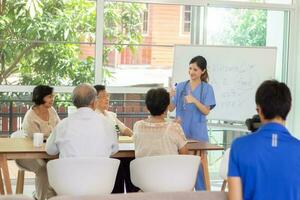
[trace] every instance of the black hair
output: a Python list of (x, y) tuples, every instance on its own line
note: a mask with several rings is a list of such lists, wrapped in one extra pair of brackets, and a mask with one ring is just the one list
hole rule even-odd
[(167, 110), (168, 106), (170, 103), (170, 98), (169, 94), (166, 89), (162, 88), (159, 88), (155, 89), (151, 89), (147, 92), (146, 97), (146, 101), (145, 99), (147, 109), (148, 109), (152, 116), (157, 116), (161, 115)]
[(94, 89), (95, 88), (97, 92), (97, 96), (99, 93), (100, 92), (106, 90), (106, 87), (103, 85), (94, 85)]
[(286, 118), (291, 108), (291, 102), (292, 100), (290, 91), (286, 84), (284, 83), (279, 82), (275, 80), (267, 80), (262, 83), (257, 90), (255, 100), (257, 105), (261, 107), (261, 111), (266, 119), (270, 120), (275, 118), (276, 117), (280, 117), (284, 120), (286, 120)]
[(53, 87), (52, 87), (45, 85), (39, 85), (35, 87), (32, 94), (32, 103), (33, 101), (35, 105), (40, 105), (45, 103), (45, 101), (43, 99), (45, 96), (53, 94)]
[(193, 58), (192, 58), (189, 63), (190, 64), (196, 63), (197, 67), (203, 71), (205, 70), (205, 72), (201, 75), (200, 79), (202, 80), (200, 81), (208, 82), (209, 77), (208, 74), (207, 67), (207, 63), (206, 59), (202, 56), (197, 56)]

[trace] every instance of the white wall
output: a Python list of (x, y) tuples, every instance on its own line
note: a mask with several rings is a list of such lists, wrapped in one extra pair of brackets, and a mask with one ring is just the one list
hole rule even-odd
[(295, 14), (295, 23), (296, 27), (297, 28), (293, 29), (295, 35), (294, 39), (296, 39), (294, 41), (290, 41), (290, 45), (296, 44), (295, 45), (295, 47), (291, 49), (290, 56), (293, 57), (293, 58), (289, 67), (290, 70), (289, 75), (289, 79), (288, 83), (292, 91), (293, 99), (293, 104), (291, 113), (289, 118), (288, 125), (293, 134), (294, 135), (299, 138), (300, 138), (300, 0), (295, 0), (297, 4), (297, 6)]
[(300, 79), (300, 55), (300, 0), (298, 0), (297, 11), (297, 15), (296, 19), (298, 20), (297, 23), (297, 48), (296, 55), (297, 59), (296, 70), (295, 89), (294, 106), (295, 104), (294, 115), (294, 129), (293, 129), (296, 135), (300, 138)]
[(268, 11), (267, 20), (267, 29), (266, 42), (266, 46), (271, 47), (277, 47), (276, 69), (275, 79), (279, 80), (283, 79), (282, 78), (282, 73), (283, 47), (284, 27), (284, 12), (274, 11)]

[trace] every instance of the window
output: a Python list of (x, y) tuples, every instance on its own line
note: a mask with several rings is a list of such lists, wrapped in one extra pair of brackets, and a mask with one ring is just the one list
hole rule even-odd
[[(283, 62), (284, 58), (284, 49), (289, 48), (283, 41), (289, 31), (288, 20), (291, 8), (287, 6), (282, 8), (276, 5), (268, 9), (268, 3), (292, 4), (292, 0), (255, 0), (255, 2), (263, 4), (266, 9), (232, 9), (230, 3), (223, 7), (219, 1), (217, 9), (209, 5), (207, 10), (200, 6), (194, 6), (193, 12), (194, 18), (192, 18), (191, 5), (184, 5), (159, 2), (155, 3), (137, 3), (130, 0), (125, 2), (111, 1), (71, 0), (41, 1), (37, 4), (27, 4), (27, 0), (21, 2), (9, 1), (0, 4), (1, 17), (0, 22), (0, 84), (5, 85), (33, 85), (40, 83), (63, 86), (74, 86), (81, 82), (93, 82), (99, 78), (96, 72), (104, 66), (103, 80), (112, 85), (124, 86), (150, 84), (167, 85), (167, 76), (171, 76), (173, 57), (173, 47), (177, 44), (191, 44), (190, 35), (197, 36), (193, 38), (193, 43), (224, 45), (273, 46), (278, 46), (278, 63)], [(100, 29), (104, 31), (103, 43), (96, 45), (103, 49), (103, 62), (96, 65), (95, 59), (99, 60), (102, 56), (95, 56), (96, 44), (96, 23), (96, 6), (104, 4), (104, 25), (98, 22)], [(117, 78), (121, 69), (125, 71), (130, 69), (147, 73), (147, 69), (160, 75), (163, 70), (164, 76), (155, 76), (157, 79), (142, 79), (136, 82), (130, 82), (134, 79), (125, 75), (120, 82)], [(235, 29), (235, 25), (246, 16), (250, 20), (254, 13), (258, 14), (263, 25), (261, 30), (253, 29), (257, 34), (245, 32), (253, 27), (254, 22), (244, 24), (243, 29), (239, 29), (239, 35), (231, 36)], [(247, 0), (236, 3), (239, 7), (248, 6)], [(243, 38), (244, 44), (239, 41), (239, 37)], [(263, 43), (254, 43), (250, 40), (255, 40)], [(278, 65), (278, 73), (282, 65)], [(201, 18), (201, 22), (194, 23)], [(276, 19), (280, 20), (280, 23), (276, 23)], [(193, 23), (194, 30), (190, 30)], [(203, 37), (203, 43), (199, 42)], [(194, 39), (200, 36), (199, 40)], [(173, 1), (177, 3), (181, 1)]]
[[(113, 22), (110, 15), (104, 15), (104, 53), (103, 65), (105, 74), (103, 78), (109, 86), (143, 86), (147, 87), (158, 86), (168, 86), (168, 77), (172, 76), (173, 54), (174, 44), (190, 44), (190, 37), (180, 37), (181, 28), (180, 24), (181, 18), (179, 14), (181, 9), (181, 5), (173, 5), (137, 3), (112, 2), (106, 1), (104, 8), (106, 10), (114, 10), (114, 12), (119, 14)], [(148, 31), (146, 36), (142, 30), (134, 27), (139, 24), (143, 25)], [(138, 17), (144, 13), (144, 18)], [(123, 23), (113, 23), (119, 21)], [(145, 22), (147, 20), (147, 27)], [(135, 30), (141, 30), (140, 32)]]
[(286, 45), (288, 34), (287, 36), (286, 26), (288, 19), (288, 13), (284, 11), (274, 11), (258, 9), (244, 9), (222, 8), (209, 7), (207, 17), (207, 45), (218, 45), (241, 46), (246, 46), (277, 47), (277, 54), (276, 79), (281, 80), (285, 80), (284, 73), (285, 63), (283, 62), (287, 59), (284, 52)]
[(231, 0), (229, 1), (243, 2), (247, 3), (249, 2), (253, 3), (257, 3), (272, 4), (291, 4), (292, 2), (292, 0)]
[(27, 5), (27, 1), (7, 1), (1, 5), (0, 34), (0, 65), (2, 70), (0, 72), (0, 83), (8, 85), (28, 85), (45, 84), (65, 86), (77, 85), (82, 82), (94, 82), (94, 71), (96, 16), (96, 2), (91, 1), (67, 0), (65, 1), (38, 1)]
[(142, 33), (146, 35), (147, 33), (148, 35), (148, 27), (149, 13), (149, 7), (147, 3), (146, 6), (146, 7), (143, 13), (143, 22)]
[(190, 33), (191, 29), (191, 6), (187, 5), (185, 5), (184, 7), (183, 5), (182, 22), (182, 28), (183, 28), (182, 32), (185, 33)]

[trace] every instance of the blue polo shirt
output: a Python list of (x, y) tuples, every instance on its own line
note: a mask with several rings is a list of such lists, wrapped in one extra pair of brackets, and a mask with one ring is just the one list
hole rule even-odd
[(236, 139), (231, 146), (228, 175), (230, 177), (240, 177), (242, 182), (243, 194), (243, 200), (300, 200), (300, 141), (292, 136), (285, 127), (277, 123), (267, 123), (255, 132), (249, 135)]

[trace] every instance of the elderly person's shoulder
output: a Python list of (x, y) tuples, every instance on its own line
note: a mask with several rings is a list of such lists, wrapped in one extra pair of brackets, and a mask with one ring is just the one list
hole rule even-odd
[(25, 114), (24, 118), (23, 119), (23, 127), (25, 127), (33, 123), (34, 122), (38, 122), (40, 121), (40, 117), (34, 112), (33, 107), (30, 107)]
[[(106, 120), (108, 119), (104, 116), (106, 115), (104, 115), (99, 112), (94, 111), (94, 114), (92, 114), (96, 116), (94, 117), (101, 118), (102, 120)], [(106, 111), (106, 113), (107, 113), (109, 117), (113, 117), (113, 115), (109, 113), (114, 113), (112, 112)]]
[[(39, 116), (35, 113), (34, 108), (33, 106), (29, 108), (25, 114), (24, 118), (25, 117), (30, 117), (35, 116), (33, 117), (37, 117)], [(51, 106), (52, 107), (48, 108), (49, 113), (50, 115), (53, 114), (57, 115), (57, 112), (55, 108)]]
[(181, 128), (181, 127), (180, 123), (179, 123), (175, 121), (168, 121), (169, 126), (176, 128)]
[(68, 121), (78, 120), (87, 119), (91, 120), (95, 120), (99, 122), (101, 121), (106, 122), (107, 122), (107, 120), (104, 115), (98, 113), (92, 109), (88, 107), (82, 107), (84, 108), (80, 108), (75, 112), (71, 114), (67, 117)]
[(67, 124), (70, 119), (70, 117), (67, 117), (59, 121), (55, 128), (56, 129), (58, 129), (66, 124)]
[(76, 108), (78, 109), (74, 112), (69, 114), (67, 118), (71, 119), (74, 118), (79, 118), (94, 117), (98, 117), (102, 115), (99, 114), (91, 108), (89, 107), (79, 107), (81, 108)]
[(169, 121), (167, 127), (168, 125), (168, 129), (172, 132), (178, 132), (184, 134), (183, 130), (181, 126), (178, 122), (173, 121)]
[(49, 111), (49, 113), (53, 114), (57, 114), (57, 113), (56, 109), (52, 106), (48, 109)]
[(31, 117), (33, 115), (34, 115), (33, 107), (30, 107), (26, 112), (24, 118)]
[(107, 115), (113, 118), (117, 118), (117, 114), (111, 111), (105, 111)]
[(143, 120), (138, 120), (140, 121), (136, 121), (133, 126), (133, 131), (134, 135), (139, 134), (141, 129), (142, 129), (146, 126), (144, 125), (145, 121)]

